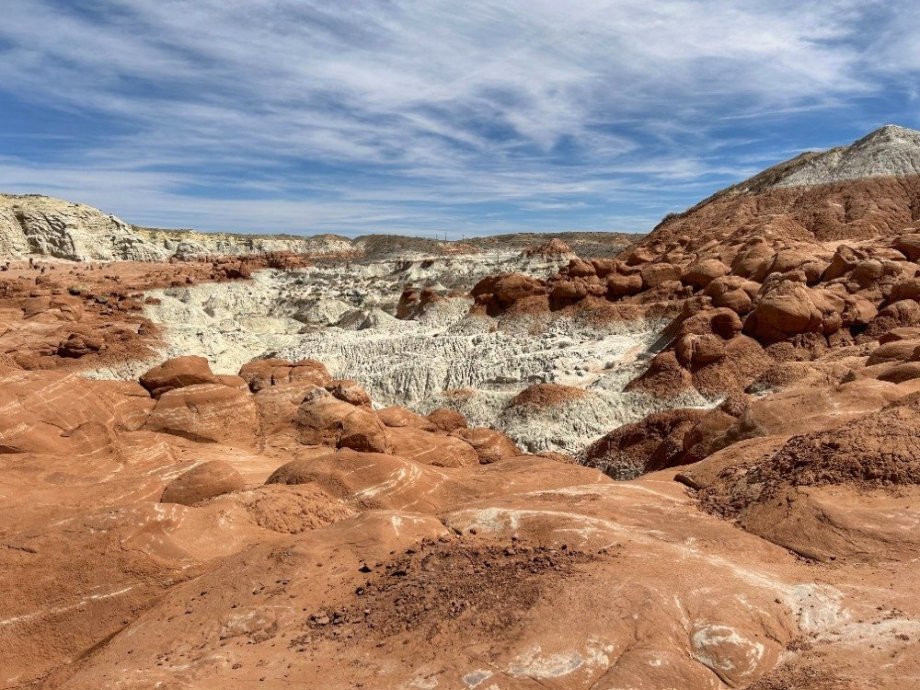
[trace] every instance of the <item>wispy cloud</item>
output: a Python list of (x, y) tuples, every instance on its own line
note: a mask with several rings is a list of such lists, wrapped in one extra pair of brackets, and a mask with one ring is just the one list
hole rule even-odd
[[(863, 119), (876, 118), (892, 75), (917, 77), (918, 39), (897, 29), (899, 16), (916, 11), (909, 2), (732, 2), (728, 0), (616, 0), (515, 0), (466, 2), (389, 0), (326, 3), (297, 0), (101, 0), (91, 3), (56, 0), (6, 0), (0, 30), (0, 89), (12, 108), (1, 124), (0, 189), (47, 191), (103, 206), (135, 222), (237, 230), (457, 232), (572, 226), (644, 230), (661, 215), (752, 171), (778, 148), (805, 144), (804, 135), (821, 118), (859, 106)], [(887, 33), (894, 52), (865, 37), (867, 24)], [(843, 124), (823, 130), (825, 136), (858, 134)], [(805, 122), (802, 139), (777, 135)]]

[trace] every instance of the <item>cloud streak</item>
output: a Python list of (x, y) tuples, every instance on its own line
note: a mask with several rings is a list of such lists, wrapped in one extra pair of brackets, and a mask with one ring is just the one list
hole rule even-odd
[[(104, 0), (88, 3), (55, 0), (6, 0), (0, 31), (0, 90), (13, 108), (0, 123), (14, 138), (1, 150), (0, 189), (49, 191), (103, 206), (136, 222), (241, 230), (360, 233), (382, 231), (471, 233), (523, 228), (579, 227), (645, 230), (663, 214), (767, 164), (775, 151), (809, 144), (811, 130), (844, 141), (861, 133), (851, 123), (895, 114), (904, 125), (916, 124), (912, 109), (892, 101), (891, 82), (917, 77), (918, 39), (898, 33), (898, 20), (915, 12), (910, 3), (689, 1), (506, 0), (466, 2), (386, 0), (337, 3), (267, 0), (231, 3), (215, 0)], [(865, 38), (872, 25), (894, 50)]]

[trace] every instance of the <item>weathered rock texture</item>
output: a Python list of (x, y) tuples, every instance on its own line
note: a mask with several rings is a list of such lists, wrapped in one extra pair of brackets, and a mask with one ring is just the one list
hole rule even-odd
[[(495, 430), (468, 428), (458, 413), (439, 410), (426, 418), (396, 407), (376, 412), (362, 400), (345, 401), (325, 389), (355, 388), (330, 380), (321, 388), (319, 366), (276, 360), (243, 366), (242, 376), (200, 383), (211, 374), (195, 360), (170, 361), (144, 377), (160, 399), (135, 382), (92, 381), (62, 372), (1, 372), (0, 491), (5, 498), (0, 554), (0, 682), (5, 687), (91, 688), (186, 687), (422, 687), (432, 677), (445, 687), (551, 687), (715, 690), (771, 686), (808, 668), (812, 676), (886, 690), (909, 687), (920, 671), (914, 649), (920, 629), (920, 586), (912, 575), (920, 542), (906, 526), (917, 522), (917, 397), (903, 384), (856, 379), (826, 400), (756, 409), (770, 399), (727, 406), (702, 438), (741, 424), (720, 452), (682, 471), (681, 482), (698, 487), (702, 505), (668, 471), (617, 483), (593, 469), (527, 454)], [(712, 413), (682, 411), (610, 437), (605, 444), (640, 465), (642, 455), (669, 458), (681, 428), (702, 425)], [(513, 407), (568, 405), (570, 391), (543, 386), (518, 397)], [(783, 435), (782, 415), (813, 431), (790, 439)], [(288, 406), (256, 404), (275, 391), (283, 392)], [(821, 429), (845, 408), (850, 420), (828, 432)], [(891, 364), (908, 349), (890, 347), (881, 365)], [(832, 568), (800, 558), (786, 549), (831, 563)], [(892, 403), (880, 411), (864, 411), (884, 399)], [(738, 517), (737, 526), (707, 513)]]
[[(217, 256), (228, 257), (239, 256), (290, 255), (316, 257), (404, 256), (415, 252), (442, 254), (489, 251), (494, 248), (520, 250), (538, 242), (538, 235), (523, 234), (484, 238), (473, 238), (462, 243), (396, 236), (368, 236), (352, 239), (330, 234), (309, 236), (279, 235), (257, 235), (154, 229), (131, 225), (112, 215), (86, 205), (38, 195), (0, 195), (0, 256), (11, 258), (43, 256), (79, 261), (98, 260), (164, 261), (173, 258), (184, 260)], [(575, 245), (610, 251), (630, 241), (624, 235), (616, 233), (564, 233)], [(547, 255), (566, 255), (570, 250), (561, 239), (536, 253)]]
[[(330, 279), (317, 301), (298, 305), (302, 319), (264, 308), (274, 294), (296, 292), (296, 279), (342, 274), (262, 272), (219, 286), (193, 286), (150, 297), (148, 324), (158, 308), (188, 317), (187, 343), (210, 343), (212, 360), (190, 357), (152, 363), (138, 380), (89, 380), (73, 375), (71, 362), (96, 358), (114, 342), (97, 324), (126, 317), (48, 288), (37, 268), (15, 267), (4, 302), (4, 337), (29, 353), (55, 334), (54, 354), (0, 358), (0, 578), (0, 686), (47, 688), (468, 688), (843, 690), (920, 688), (920, 580), (915, 576), (920, 549), (920, 238), (915, 216), (917, 135), (886, 127), (846, 149), (800, 156), (663, 223), (650, 238), (617, 258), (582, 260), (551, 245), (515, 261), (565, 262), (556, 275), (476, 275), (475, 310), (448, 286), (406, 286), (402, 276), (436, 264), (369, 262), (360, 271), (369, 286), (377, 277), (392, 306), (362, 305)], [(320, 330), (336, 324), (332, 339), (293, 331), (269, 357), (214, 371), (211, 361), (232, 362), (218, 337), (272, 321)], [(624, 482), (515, 440), (586, 438), (605, 423), (607, 433), (578, 456)], [(436, 390), (427, 415), (378, 397)], [(693, 389), (723, 398), (705, 409), (679, 404)], [(377, 379), (346, 375), (356, 364), (385, 370)], [(90, 311), (95, 328), (58, 329)], [(611, 413), (610, 399), (632, 403), (628, 420)], [(508, 434), (459, 413), (465, 408), (489, 417)], [(631, 352), (615, 339), (639, 331)], [(667, 317), (663, 331), (648, 334), (648, 324)], [(445, 387), (445, 379), (482, 386)], [(276, 293), (258, 290), (277, 279)], [(634, 332), (621, 324), (642, 318)]]
[[(685, 212), (666, 217), (646, 238), (613, 259), (573, 260), (555, 275), (541, 281), (508, 274), (485, 277), (473, 290), (479, 311), (494, 316), (524, 310), (565, 313), (574, 309), (604, 313), (611, 304), (661, 309), (666, 304), (679, 314), (661, 336), (645, 374), (626, 389), (670, 396), (692, 388), (707, 396), (741, 392), (780, 363), (819, 359), (852, 346), (869, 346), (890, 329), (920, 324), (917, 258), (920, 254), (920, 132), (888, 125), (849, 146), (820, 153), (806, 153), (718, 193)], [(911, 376), (912, 364), (885, 375), (903, 380)]]

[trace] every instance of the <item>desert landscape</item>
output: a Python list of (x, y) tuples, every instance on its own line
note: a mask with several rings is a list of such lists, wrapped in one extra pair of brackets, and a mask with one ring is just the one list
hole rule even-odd
[(920, 131), (890, 124), (838, 148), (798, 155), (664, 219), (650, 233), (525, 233), (447, 240), (389, 235), (235, 235), (145, 228), (82, 204), (36, 195), (0, 195), (0, 492), (5, 516), (0, 525), (0, 688), (305, 688), (677, 690), (901, 690), (920, 687)]

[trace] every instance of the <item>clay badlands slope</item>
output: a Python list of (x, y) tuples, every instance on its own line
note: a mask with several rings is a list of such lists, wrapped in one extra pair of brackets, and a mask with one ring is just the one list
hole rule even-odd
[[(561, 270), (487, 276), (473, 288), (473, 312), (452, 325), (534, 335), (577, 325), (586, 333), (628, 321), (669, 322), (627, 388), (668, 406), (688, 395), (720, 402), (712, 409), (668, 409), (619, 428), (584, 451), (580, 459), (631, 479), (622, 482), (556, 454), (526, 455), (502, 433), (470, 426), (456, 411), (376, 407), (358, 383), (334, 379), (320, 361), (256, 360), (233, 375), (214, 373), (203, 358), (171, 360), (135, 381), (86, 379), (71, 370), (103, 363), (114, 342), (139, 343), (151, 351), (121, 351), (120, 358), (155, 356), (161, 346), (138, 331), (158, 328), (140, 309), (148, 289), (224, 279), (226, 288), (247, 284), (248, 265), (224, 259), (170, 265), (112, 264), (103, 268), (14, 266), (5, 276), (5, 329), (20, 340), (3, 362), (0, 563), (6, 588), (0, 603), (0, 683), (2, 687), (105, 688), (593, 688), (899, 689), (920, 687), (920, 489), (920, 231), (920, 133), (886, 127), (848, 148), (800, 157), (662, 223), (648, 238), (614, 259), (566, 259)], [(561, 385), (548, 381), (517, 392), (515, 405), (550, 419), (592, 394), (617, 367)], [(435, 290), (405, 292), (396, 307), (399, 323), (432, 319), (456, 298)], [(85, 289), (68, 289), (77, 270)], [(47, 349), (22, 357), (38, 341)]]

